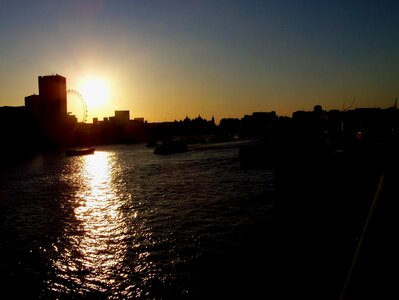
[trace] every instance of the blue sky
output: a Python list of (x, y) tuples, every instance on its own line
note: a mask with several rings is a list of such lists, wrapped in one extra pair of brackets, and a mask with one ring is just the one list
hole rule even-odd
[(132, 117), (144, 117), (150, 121), (165, 121), (200, 115), (207, 118), (238, 117), (257, 111), (275, 111), (281, 115), (288, 115), (299, 109), (311, 110), (316, 103), (328, 109), (341, 109), (354, 101), (354, 107), (386, 107), (392, 105), (398, 96), (399, 44), (399, 1), (163, 1), (13, 1), (3, 0), (0, 5), (0, 105), (23, 105), (23, 97), (37, 92), (37, 76), (57, 73), (67, 77), (68, 87), (78, 89), (83, 77), (89, 74), (103, 77), (109, 82), (110, 92), (108, 103), (102, 107), (88, 110), (91, 118), (112, 115), (114, 109), (130, 109)]

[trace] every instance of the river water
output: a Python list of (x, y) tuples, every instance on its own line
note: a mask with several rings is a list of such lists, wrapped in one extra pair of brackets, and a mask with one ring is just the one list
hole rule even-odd
[(41, 155), (23, 163), (10, 163), (0, 171), (0, 267), (3, 299), (21, 297), (32, 299), (153, 299), (199, 298), (228, 295), (250, 295), (268, 288), (267, 276), (262, 277), (268, 264), (273, 258), (268, 251), (272, 209), (274, 205), (274, 174), (272, 170), (241, 167), (238, 161), (238, 142), (193, 147), (189, 152), (160, 157), (142, 145), (99, 146), (93, 156), (65, 157), (61, 154)]

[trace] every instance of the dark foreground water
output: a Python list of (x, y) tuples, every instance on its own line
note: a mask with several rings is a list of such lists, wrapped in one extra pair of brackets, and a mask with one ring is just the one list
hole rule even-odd
[(28, 162), (3, 167), (0, 174), (0, 264), (2, 299), (14, 299), (20, 296), (31, 299), (113, 299), (146, 298), (165, 299), (185, 297), (198, 298), (227, 295), (248, 296), (271, 289), (266, 267), (275, 259), (268, 251), (270, 240), (271, 211), (274, 204), (274, 174), (272, 170), (241, 168), (238, 162), (238, 144), (217, 144), (210, 148), (196, 148), (186, 153), (160, 157), (142, 145), (100, 147), (93, 156), (65, 157), (61, 154), (38, 156)]

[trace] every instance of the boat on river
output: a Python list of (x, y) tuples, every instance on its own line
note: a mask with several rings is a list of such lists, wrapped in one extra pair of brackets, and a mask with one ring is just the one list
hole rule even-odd
[(95, 149), (94, 147), (90, 147), (88, 148), (83, 148), (69, 149), (65, 150), (65, 155), (68, 156), (76, 156), (85, 155), (94, 154)]
[(188, 151), (187, 144), (185, 141), (181, 140), (168, 140), (164, 141), (159, 145), (155, 147), (154, 152), (156, 154), (160, 154), (165, 155), (177, 153), (187, 152)]

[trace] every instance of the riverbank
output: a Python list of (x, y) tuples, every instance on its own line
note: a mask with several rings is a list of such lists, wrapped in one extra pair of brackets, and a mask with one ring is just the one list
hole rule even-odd
[[(393, 199), (398, 199), (394, 182), (398, 179), (394, 166), (397, 166), (397, 158), (379, 149), (359, 149), (355, 151), (325, 155), (309, 155), (302, 153), (291, 156), (277, 168), (276, 175), (278, 202), (274, 215), (273, 229), (277, 261), (274, 267), (276, 272), (276, 298), (283, 299), (294, 296), (309, 299), (339, 299), (350, 269), (359, 240), (382, 174), (384, 174), (384, 184), (379, 203), (374, 212), (356, 264), (343, 299), (365, 299), (372, 294), (378, 299), (388, 291), (393, 292), (394, 286), (388, 275), (390, 261), (395, 257), (392, 250), (394, 231), (398, 228), (393, 213), (398, 206)], [(382, 261), (379, 256), (385, 257)]]

